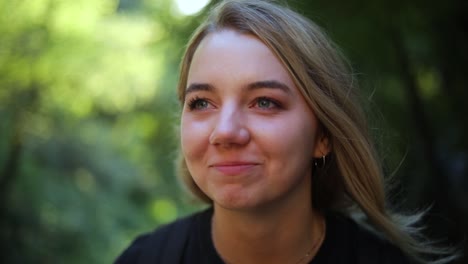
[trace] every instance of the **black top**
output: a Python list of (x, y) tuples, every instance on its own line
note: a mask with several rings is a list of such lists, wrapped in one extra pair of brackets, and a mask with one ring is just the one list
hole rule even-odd
[[(184, 264), (193, 263), (224, 264), (215, 249), (211, 237), (211, 217), (214, 209), (208, 209), (162, 227), (151, 233), (139, 236), (122, 254), (116, 261), (117, 264), (138, 263), (177, 263)], [(324, 264), (328, 263), (345, 264), (353, 264), (380, 263), (387, 264), (394, 263), (403, 264), (410, 263), (398, 248), (358, 225), (353, 220), (338, 214), (327, 214), (326, 219), (326, 236), (317, 254), (309, 264)]]

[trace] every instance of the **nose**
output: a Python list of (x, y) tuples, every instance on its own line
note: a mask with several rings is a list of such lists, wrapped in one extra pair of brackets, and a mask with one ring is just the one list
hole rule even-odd
[(241, 111), (234, 107), (226, 107), (221, 110), (215, 122), (216, 122), (211, 133), (209, 140), (211, 144), (224, 147), (228, 147), (241, 146), (247, 144), (250, 140), (250, 134), (247, 128), (246, 119), (244, 115)]

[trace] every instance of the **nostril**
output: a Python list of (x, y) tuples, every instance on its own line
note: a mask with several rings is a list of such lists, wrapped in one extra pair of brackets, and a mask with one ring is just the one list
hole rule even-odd
[(211, 132), (209, 139), (210, 144), (221, 146), (225, 146), (242, 145), (246, 144), (250, 138), (248, 128), (248, 124), (246, 121), (244, 114), (236, 105), (227, 103), (224, 106), (222, 110), (219, 114)]
[(216, 127), (210, 135), (209, 139), (209, 143), (213, 145), (229, 146), (236, 145), (243, 145), (247, 143), (250, 139), (250, 134), (247, 128), (243, 126), (232, 126), (227, 127)]

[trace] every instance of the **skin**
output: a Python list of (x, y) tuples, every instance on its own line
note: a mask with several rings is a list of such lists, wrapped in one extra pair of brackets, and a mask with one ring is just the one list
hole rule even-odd
[(181, 121), (181, 147), (189, 170), (199, 188), (213, 200), (214, 210), (212, 233), (215, 246), (220, 254), (226, 261), (236, 263), (296, 263), (314, 244), (321, 243), (323, 217), (313, 210), (311, 202), (311, 171), (314, 157), (320, 157), (328, 152), (327, 140), (321, 136), (317, 119), (307, 104), (287, 71), (268, 47), (255, 37), (230, 30), (224, 30), (207, 35), (195, 52), (189, 72), (185, 100)]

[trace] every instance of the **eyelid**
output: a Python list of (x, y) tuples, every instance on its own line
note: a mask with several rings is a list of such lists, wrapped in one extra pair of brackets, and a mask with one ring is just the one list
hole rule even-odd
[[(192, 111), (200, 111), (205, 110), (211, 108), (212, 104), (208, 98), (196, 95), (186, 100), (186, 104), (189, 110)], [(196, 105), (197, 104), (203, 101), (207, 103), (207, 107), (202, 108), (198, 109)]]
[[(271, 107), (266, 108), (262, 108), (260, 109), (265, 109), (269, 110), (272, 109), (276, 109), (283, 108), (283, 107), (282, 103), (278, 100), (271, 97), (266, 96), (262, 96), (255, 98), (255, 99), (253, 103), (254, 107), (260, 100), (264, 100), (268, 101), (274, 105)], [(258, 108), (260, 108), (259, 106)]]
[[(284, 109), (284, 103), (280, 100), (268, 95), (260, 95), (254, 98), (248, 105), (249, 108), (255, 108), (262, 111), (275, 110)], [(203, 96), (196, 94), (188, 97), (185, 102), (186, 107), (190, 111), (203, 111), (209, 109), (215, 108), (215, 104), (210, 100), (208, 96)], [(268, 101), (271, 105), (264, 107), (259, 106), (258, 103), (263, 100)], [(197, 104), (201, 102), (206, 102), (206, 107), (198, 107)]]

